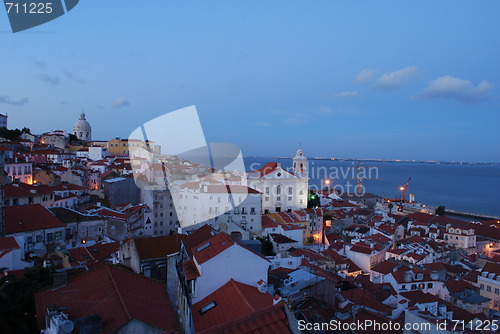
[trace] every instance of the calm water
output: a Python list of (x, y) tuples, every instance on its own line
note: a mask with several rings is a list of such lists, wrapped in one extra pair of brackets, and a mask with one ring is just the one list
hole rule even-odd
[[(385, 194), (386, 197), (395, 198), (401, 194), (399, 188), (411, 177), (407, 192), (407, 194), (415, 194), (415, 201), (433, 206), (443, 205), (450, 209), (500, 216), (500, 165), (471, 165), (449, 164), (375, 162), (364, 162), (363, 165), (366, 176), (371, 178), (363, 181), (366, 191), (379, 195)], [(353, 187), (356, 182), (356, 162), (346, 161), (316, 160), (309, 160), (310, 175), (310, 184), (319, 188), (325, 178), (332, 179), (332, 185), (346, 189), (348, 181)], [(292, 159), (260, 158), (245, 158), (245, 164), (248, 170), (262, 166), (267, 162), (273, 161), (280, 162), (284, 168), (289, 169), (292, 165)]]

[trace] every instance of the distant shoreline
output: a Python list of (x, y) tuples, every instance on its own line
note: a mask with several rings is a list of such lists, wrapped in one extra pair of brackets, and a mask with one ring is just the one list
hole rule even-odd
[[(412, 160), (390, 159), (367, 159), (345, 158), (340, 158), (318, 157), (311, 157), (307, 160), (322, 161), (341, 161), (364, 162), (370, 162), (393, 163), (418, 163), (452, 165), (473, 165), (496, 166), (500, 166), (500, 162), (478, 162), (456, 161), (444, 161), (422, 160)], [(242, 158), (250, 158), (283, 159), (293, 159), (293, 157), (281, 157), (259, 156), (246, 156)]]

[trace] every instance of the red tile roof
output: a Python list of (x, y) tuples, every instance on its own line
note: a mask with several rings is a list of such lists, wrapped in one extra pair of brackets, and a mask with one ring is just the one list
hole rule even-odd
[(458, 280), (449, 280), (445, 282), (446, 287), (447, 287), (449, 292), (452, 293), (462, 292), (466, 290), (467, 289), (474, 290), (478, 290), (479, 288), (462, 279)]
[(211, 226), (207, 224), (205, 224), (197, 230), (192, 233), (182, 240), (182, 242), (187, 251), (190, 257), (191, 255), (192, 257), (192, 249), (196, 246), (208, 240), (213, 236), (212, 232), (213, 230)]
[(376, 300), (373, 295), (369, 293), (367, 289), (363, 288), (353, 288), (355, 289), (346, 290), (341, 293), (343, 297), (353, 302), (358, 305), (364, 306), (390, 315), (394, 307), (384, 304), (381, 302)]
[(421, 291), (417, 290), (414, 291), (402, 292), (399, 294), (404, 298), (416, 303), (425, 303), (440, 302), (441, 300), (437, 297), (436, 296), (431, 294), (432, 293), (425, 293)]
[(14, 237), (2, 237), (4, 238), (0, 238), (0, 258), (7, 252), (12, 251), (10, 250), (20, 249), (20, 247)]
[(200, 274), (198, 268), (197, 269), (196, 265), (193, 260), (190, 260), (183, 262), (183, 269), (187, 280), (191, 280), (196, 278), (200, 276)]
[(271, 218), (267, 215), (262, 215), (262, 227), (265, 228), (273, 228), (278, 227), (278, 223), (277, 223)]
[(225, 233), (220, 233), (192, 248), (192, 252), (193, 256), (198, 264), (202, 264), (213, 258), (232, 246), (235, 245), (235, 241), (231, 237)]
[(16, 206), (4, 207), (5, 223), (5, 234), (11, 234), (29, 231), (53, 228), (65, 227), (66, 225), (52, 214), (50, 211), (39, 204)]
[(182, 240), (188, 236), (182, 235), (174, 235), (170, 236), (148, 237), (133, 239), (140, 258), (142, 260), (162, 258), (166, 257), (169, 255), (177, 253), (180, 251), (181, 245)]
[(271, 162), (267, 163), (262, 167), (259, 169), (254, 171), (258, 171), (260, 173), (260, 177), (262, 177), (272, 172), (277, 169), (278, 165), (278, 163), (274, 162)]
[(113, 253), (117, 253), (120, 247), (119, 242), (112, 242), (110, 243), (97, 243), (91, 246), (83, 247), (79, 247), (68, 250), (70, 254), (70, 263), (75, 266), (85, 264), (88, 268), (99, 263), (104, 263), (110, 260)]
[(373, 248), (368, 245), (361, 242), (358, 242), (351, 247), (350, 251), (355, 252), (367, 254), (371, 254), (374, 251), (378, 252), (379, 251), (383, 248), (377, 247), (380, 245), (373, 245)]
[[(199, 302), (191, 306), (196, 332), (206, 333), (290, 333), (286, 318), (279, 305), (273, 307), (273, 297), (267, 293), (262, 293), (255, 287), (245, 284), (237, 282), (232, 279), (229, 282)], [(204, 313), (201, 312), (202, 308), (210, 304), (214, 302), (215, 306)]]
[(384, 260), (375, 265), (371, 270), (385, 275), (388, 274), (393, 271), (393, 269), (397, 267), (399, 265), (398, 264), (388, 260)]
[(67, 285), (54, 289), (50, 288), (37, 293), (35, 299), (38, 323), (39, 328), (44, 328), (46, 309), (49, 304), (54, 304), (58, 307), (67, 307), (71, 320), (99, 313), (102, 319), (103, 333), (114, 333), (134, 319), (163, 330), (175, 331), (179, 329), (177, 317), (171, 306), (164, 284), (107, 264), (97, 269), (78, 276), (69, 281)]

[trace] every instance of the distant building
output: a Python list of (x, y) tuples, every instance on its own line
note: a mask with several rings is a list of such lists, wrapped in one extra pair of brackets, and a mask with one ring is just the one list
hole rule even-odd
[(52, 145), (57, 148), (63, 149), (67, 147), (69, 142), (69, 135), (65, 132), (67, 131), (60, 130), (56, 130), (54, 131), (48, 132), (43, 134), (41, 138), (41, 143), (44, 144)]
[(288, 171), (283, 168), (280, 163), (272, 162), (268, 163), (259, 169), (247, 173), (248, 184), (252, 188), (257, 190), (262, 193), (262, 208), (265, 213), (281, 212), (299, 210), (307, 207), (308, 185), (308, 162), (302, 149), (298, 149), (293, 160), (293, 172)]
[(139, 203), (140, 197), (140, 189), (136, 185), (134, 179), (129, 177), (120, 177), (112, 179), (106, 180), (103, 183), (105, 196), (109, 201), (112, 208), (120, 204), (125, 204), (130, 203), (135, 205)]
[(86, 120), (85, 113), (82, 112), (80, 115), (80, 119), (74, 124), (73, 133), (79, 140), (90, 141), (91, 141), (92, 136), (92, 130), (90, 125), (88, 121)]
[(0, 128), (5, 127), (3, 128), (7, 128), (7, 122), (8, 116), (6, 115), (0, 114)]

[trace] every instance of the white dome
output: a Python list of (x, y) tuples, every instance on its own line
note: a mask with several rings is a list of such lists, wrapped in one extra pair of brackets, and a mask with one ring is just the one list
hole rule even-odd
[(73, 130), (74, 135), (79, 139), (87, 140), (91, 140), (91, 127), (90, 123), (86, 120), (85, 115), (86, 114), (82, 112), (80, 116), (80, 119), (75, 122)]
[(88, 121), (84, 120), (79, 120), (75, 123), (74, 128), (75, 132), (80, 131), (85, 131), (83, 132), (90, 131), (91, 131), (91, 127)]

